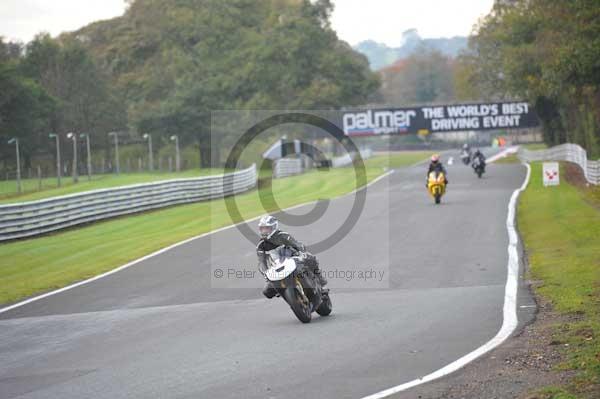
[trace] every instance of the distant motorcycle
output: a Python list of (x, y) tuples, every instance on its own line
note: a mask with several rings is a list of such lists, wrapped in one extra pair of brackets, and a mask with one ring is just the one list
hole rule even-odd
[(473, 159), (472, 166), (473, 168), (475, 173), (477, 174), (480, 179), (482, 176), (485, 172), (485, 161), (483, 161), (480, 157), (476, 157)]
[(469, 164), (471, 161), (471, 154), (469, 151), (465, 150), (463, 150), (460, 156), (462, 161), (465, 165), (469, 165)]
[(428, 180), (428, 190), (431, 196), (433, 197), (436, 204), (441, 204), (441, 197), (445, 194), (446, 188), (446, 179), (444, 173), (439, 171), (433, 171), (429, 173)]
[(272, 250), (264, 252), (260, 251), (259, 255), (266, 255), (266, 270), (261, 271), (273, 288), (277, 290), (277, 295), (283, 298), (289, 305), (296, 317), (303, 323), (309, 323), (312, 317), (312, 313), (315, 312), (322, 316), (328, 316), (332, 311), (332, 304), (329, 294), (329, 290), (322, 287), (309, 268), (305, 266), (302, 256), (293, 256), (292, 251), (283, 245)]

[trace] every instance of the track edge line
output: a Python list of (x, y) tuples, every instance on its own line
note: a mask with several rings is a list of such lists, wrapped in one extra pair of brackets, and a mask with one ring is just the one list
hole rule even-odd
[(522, 185), (512, 193), (508, 206), (508, 211), (506, 223), (509, 239), (508, 252), (509, 256), (507, 270), (507, 281), (505, 287), (505, 299), (503, 307), (503, 323), (497, 334), (489, 341), (469, 353), (439, 369), (425, 376), (381, 391), (361, 398), (362, 399), (381, 399), (448, 375), (460, 369), (503, 343), (514, 331), (518, 325), (517, 306), (517, 295), (519, 276), (518, 234), (515, 227), (516, 205), (520, 193), (524, 191), (529, 183), (531, 171), (529, 163), (523, 163), (527, 170), (525, 179)]
[[(179, 246), (184, 245), (195, 240), (235, 227), (239, 225), (260, 219), (264, 215), (261, 215), (238, 223), (222, 227), (175, 243), (113, 269), (101, 274), (69, 285), (19, 302), (0, 309), (0, 314), (7, 312), (25, 305), (60, 293), (92, 282), (119, 272), (143, 261), (166, 252)], [(356, 193), (357, 191), (366, 189), (394, 172), (390, 170), (377, 177), (367, 184), (350, 192), (338, 196), (331, 199), (332, 201)], [(317, 202), (316, 200), (313, 200), (283, 209), (283, 211), (288, 211)]]

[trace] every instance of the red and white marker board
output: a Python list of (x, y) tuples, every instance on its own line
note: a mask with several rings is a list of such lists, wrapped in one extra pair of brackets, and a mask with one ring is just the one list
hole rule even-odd
[(543, 165), (543, 186), (554, 186), (559, 185), (559, 164), (556, 162), (544, 162)]

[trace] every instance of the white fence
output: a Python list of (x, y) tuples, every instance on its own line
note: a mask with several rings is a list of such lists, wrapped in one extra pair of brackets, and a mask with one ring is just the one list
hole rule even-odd
[(275, 161), (273, 170), (274, 178), (279, 178), (286, 177), (303, 173), (304, 169), (303, 164), (303, 160), (299, 158), (283, 158)]
[(145, 211), (174, 205), (218, 198), (246, 191), (256, 186), (257, 180), (256, 165), (246, 169), (227, 174), (194, 178), (179, 179), (92, 191), (42, 200), (4, 205), (0, 205), (0, 241), (33, 236), (77, 225), (122, 215)]
[(586, 151), (578, 145), (567, 143), (543, 150), (533, 151), (521, 148), (519, 150), (518, 155), (521, 160), (529, 162), (534, 161), (567, 161), (578, 164), (584, 173), (586, 179), (589, 183), (597, 185), (600, 184), (600, 160), (596, 161), (588, 160)]
[[(303, 173), (307, 168), (305, 160), (301, 158), (283, 158), (275, 161), (273, 169), (274, 178), (279, 178), (286, 177)], [(356, 153), (348, 153), (342, 156), (333, 158), (330, 165), (334, 168), (342, 167), (350, 165), (356, 157)], [(371, 149), (360, 150), (360, 154), (363, 159), (367, 159), (371, 157), (372, 153)]]
[[(343, 156), (334, 158), (332, 160), (332, 165), (334, 168), (338, 167), (342, 167), (350, 165), (356, 157), (356, 153), (348, 153)], [(372, 155), (372, 149), (366, 149), (364, 150), (360, 150), (360, 156), (364, 159), (369, 159)]]

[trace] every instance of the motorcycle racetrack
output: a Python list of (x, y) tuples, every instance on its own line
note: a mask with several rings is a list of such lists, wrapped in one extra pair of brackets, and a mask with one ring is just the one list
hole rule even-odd
[[(458, 150), (444, 154), (443, 160), (453, 157), (454, 163), (448, 166), (449, 188), (440, 205), (434, 205), (425, 188), (426, 164), (396, 170), (368, 187), (365, 206), (354, 228), (339, 243), (317, 255), (323, 269), (368, 270), (371, 264), (383, 265), (384, 279), (370, 282), (349, 281), (344, 277), (330, 279), (333, 314), (325, 318), (314, 315), (311, 324), (301, 324), (281, 298), (264, 299), (259, 288), (215, 288), (215, 263), (251, 269), (256, 267), (255, 247), (235, 228), (223, 229), (157, 254), (118, 272), (0, 313), (0, 398), (290, 398), (361, 398), (430, 374), (482, 346), (497, 334), (503, 323), (509, 240), (506, 223), (509, 202), (513, 192), (523, 184), (527, 168), (518, 164), (489, 165), (482, 180), (460, 161)], [(355, 197), (351, 194), (331, 201), (324, 215), (312, 225), (284, 228), (308, 245), (323, 238), (346, 219)], [(520, 285), (518, 301), (519, 322), (529, 319), (533, 310), (527, 289)], [(310, 204), (293, 209), (294, 214), (304, 214), (315, 206)], [(256, 221), (248, 223), (254, 230)]]

